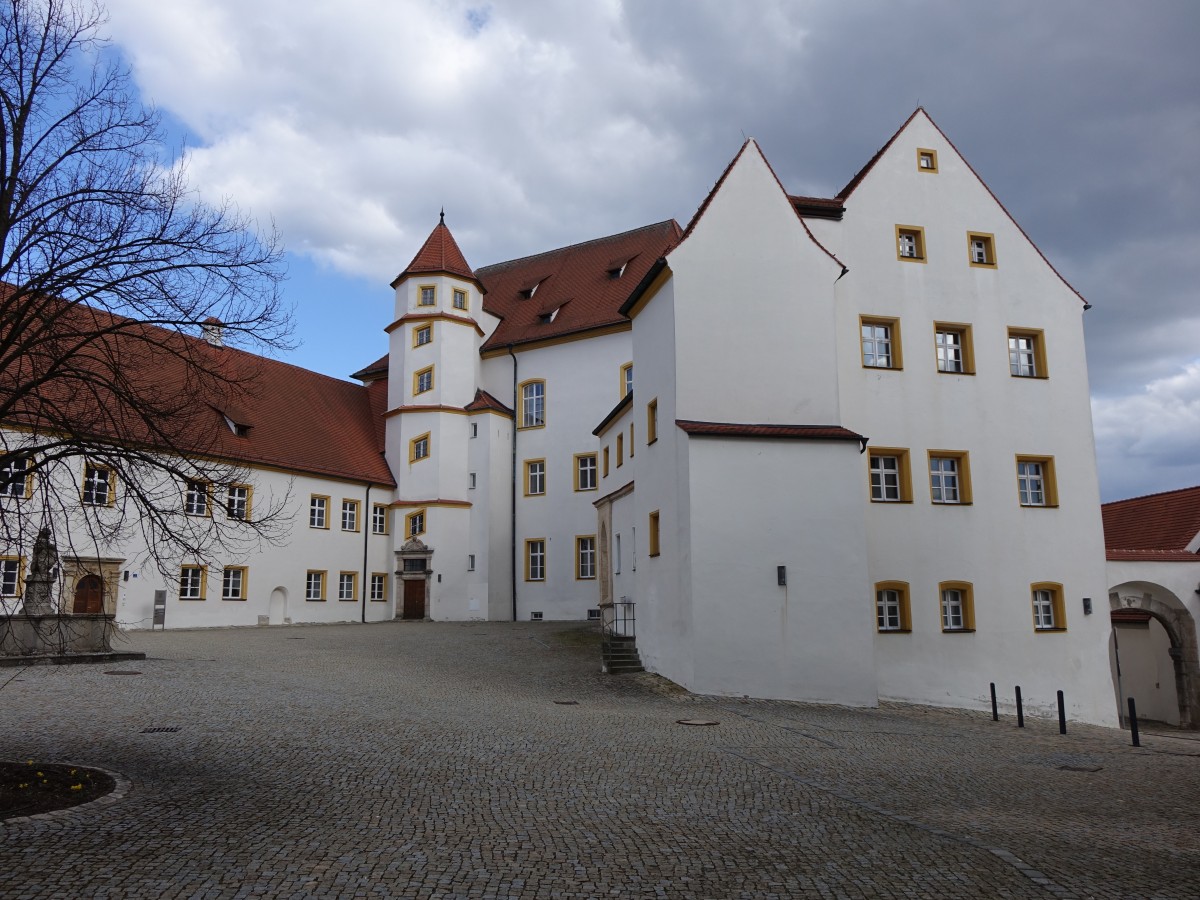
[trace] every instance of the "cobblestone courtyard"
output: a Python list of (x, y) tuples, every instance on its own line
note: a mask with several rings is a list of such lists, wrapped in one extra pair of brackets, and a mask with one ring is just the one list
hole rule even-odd
[[(602, 677), (590, 632), (562, 624), (385, 624), (135, 634), (129, 643), (151, 657), (137, 663), (28, 669), (0, 691), (0, 757), (100, 766), (127, 779), (121, 799), (39, 818), (0, 821), (0, 898), (320, 897), (1200, 897), (1200, 741), (1151, 734), (1134, 750), (1125, 732), (1075, 726), (1059, 737), (1056, 723), (1033, 720), (1025, 730), (979, 715), (914, 708), (855, 710), (784, 703), (691, 697), (650, 676)], [(694, 718), (717, 720), (710, 728), (676, 724)]]

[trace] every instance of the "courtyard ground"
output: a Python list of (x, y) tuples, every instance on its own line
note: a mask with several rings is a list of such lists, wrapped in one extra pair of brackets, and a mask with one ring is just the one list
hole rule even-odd
[[(437, 897), (1200, 897), (1200, 743), (1184, 735), (1146, 735), (1136, 750), (1125, 732), (1074, 725), (1061, 737), (1054, 721), (1030, 720), (1025, 730), (972, 713), (899, 706), (870, 710), (691, 696), (650, 675), (603, 677), (593, 636), (579, 626), (548, 623), (386, 624), (134, 633), (128, 644), (150, 656), (140, 662), (27, 669), (0, 691), (0, 758), (100, 767), (118, 776), (117, 792), (91, 805), (0, 823), (0, 898)], [(717, 721), (711, 726), (681, 725), (681, 718)]]

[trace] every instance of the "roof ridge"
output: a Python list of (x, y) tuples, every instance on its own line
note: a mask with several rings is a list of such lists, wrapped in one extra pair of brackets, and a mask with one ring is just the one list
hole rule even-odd
[(476, 275), (481, 276), (485, 273), (490, 273), (503, 267), (529, 262), (538, 258), (548, 256), (565, 251), (584, 247), (605, 241), (619, 239), (636, 233), (670, 224), (678, 224), (671, 218), (665, 220), (637, 227), (624, 231), (558, 247), (550, 250), (502, 261), (475, 269)]

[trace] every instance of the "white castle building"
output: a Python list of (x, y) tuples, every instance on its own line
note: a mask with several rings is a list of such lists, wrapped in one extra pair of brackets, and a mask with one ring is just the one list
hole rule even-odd
[[(165, 591), (167, 627), (388, 619), (588, 619), (614, 608), (635, 615), (637, 647), (645, 666), (696, 692), (871, 705), (886, 699), (981, 709), (993, 681), (1006, 708), (1019, 684), (1029, 711), (1049, 712), (1062, 689), (1071, 718), (1108, 724), (1118, 721), (1108, 655), (1108, 593), (1081, 318), (1086, 307), (924, 111), (919, 109), (835, 198), (789, 196), (755, 141), (747, 141), (684, 229), (672, 220), (476, 270), (442, 221), (396, 280), (387, 354), (355, 374), (359, 387), (271, 361), (230, 459), (254, 471), (253, 498), (285, 497), (294, 505), (290, 537), (211, 571), (181, 559), (179, 581), (163, 581), (128, 548), (102, 548), (68, 572), (67, 603), (101, 602), (131, 627), (150, 625), (155, 590)], [(11, 601), (19, 591), (20, 554), (8, 554), (4, 585)], [(205, 514), (254, 515), (229, 494)]]

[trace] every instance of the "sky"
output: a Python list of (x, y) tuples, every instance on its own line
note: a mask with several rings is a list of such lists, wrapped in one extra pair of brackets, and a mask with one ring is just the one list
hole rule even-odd
[(109, 0), (108, 35), (129, 64), (142, 99), (158, 107), (185, 154), (191, 185), (207, 200), (229, 199), (260, 221), (278, 227), (288, 252), (287, 298), (295, 305), (297, 347), (286, 360), (342, 379), (385, 352), (393, 299), (388, 283), (406, 266), (444, 212), (469, 263), (482, 266), (672, 218), (685, 225), (746, 136), (756, 138), (790, 193), (832, 197), (921, 104), (1062, 274), (1094, 307), (1084, 316), (1102, 498), (1109, 500), (1200, 484), (1200, 53), (1200, 4), (1190, 0), (1013, 0), (995, 4), (938, 0), (524, 0), (340, 0), (336, 5), (262, 0)]

